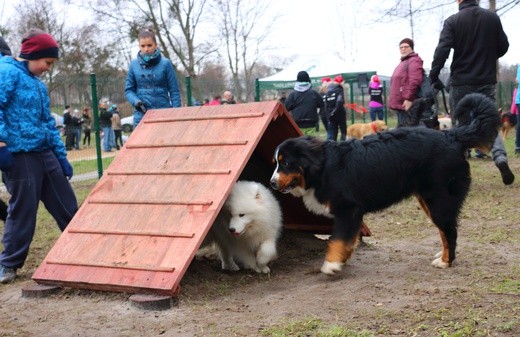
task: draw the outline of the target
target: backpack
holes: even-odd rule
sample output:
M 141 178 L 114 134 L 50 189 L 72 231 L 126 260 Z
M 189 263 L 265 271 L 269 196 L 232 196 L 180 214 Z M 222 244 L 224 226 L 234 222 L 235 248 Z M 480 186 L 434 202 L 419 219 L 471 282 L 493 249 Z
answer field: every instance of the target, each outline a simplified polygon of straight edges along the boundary
M 337 102 L 338 96 L 337 98 L 337 93 L 334 91 L 327 91 L 327 93 L 323 96 L 325 96 L 324 100 L 325 106 L 326 111 L 330 113 L 331 112 L 335 109 Z
M 430 78 L 428 77 L 423 68 L 423 78 L 421 83 L 415 95 L 419 98 L 426 98 L 433 97 L 434 95 Z M 406 68 L 407 78 L 408 76 L 408 65 L 409 61 L 407 60 L 405 68 Z
M 338 107 L 338 99 L 343 96 L 343 87 L 341 86 L 336 87 L 338 88 L 332 88 L 332 90 L 328 90 L 324 96 L 324 104 L 325 110 L 327 114 L 327 118 L 332 116 L 337 112 L 336 109 L 340 108 L 341 104 L 340 103 Z

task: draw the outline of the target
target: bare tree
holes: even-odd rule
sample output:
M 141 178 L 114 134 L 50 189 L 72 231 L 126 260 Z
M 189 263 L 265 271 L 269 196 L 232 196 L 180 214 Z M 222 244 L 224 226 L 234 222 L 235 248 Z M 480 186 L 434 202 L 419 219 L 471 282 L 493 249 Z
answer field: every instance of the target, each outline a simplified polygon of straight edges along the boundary
M 39 28 L 51 34 L 56 40 L 60 47 L 60 59 L 48 72 L 43 75 L 42 79 L 47 85 L 51 97 L 59 97 L 58 102 L 66 104 L 72 101 L 77 102 L 90 102 L 90 87 L 88 81 L 88 74 L 94 70 L 108 78 L 117 76 L 117 67 L 111 62 L 113 45 L 106 43 L 100 43 L 100 33 L 96 26 L 72 21 L 67 14 L 67 4 L 49 0 L 22 0 L 16 7 L 16 16 L 12 25 L 17 29 L 11 33 L 19 42 L 25 32 L 31 28 Z M 13 48 L 13 52 L 17 52 L 20 44 L 16 44 Z M 78 24 L 73 27 L 73 23 Z
M 83 1 L 84 5 L 89 7 L 98 17 L 102 17 L 106 23 L 103 28 L 117 36 L 119 41 L 136 41 L 139 31 L 143 29 L 152 29 L 157 37 L 159 47 L 165 56 L 174 62 L 178 61 L 188 76 L 193 77 L 197 76 L 197 69 L 208 55 L 217 51 L 206 35 L 201 40 L 197 39 L 197 27 L 206 20 L 205 12 L 207 0 L 98 0 L 97 2 Z M 132 46 L 127 46 L 128 52 Z M 129 56 L 128 62 L 133 57 Z
M 269 1 L 262 1 L 262 2 L 242 0 L 215 0 L 214 5 L 219 18 L 218 25 L 221 38 L 224 42 L 225 54 L 224 56 L 231 72 L 233 85 L 236 92 L 237 97 L 251 101 L 254 97 L 254 91 L 253 84 L 255 67 L 258 61 L 262 45 L 271 32 L 271 28 L 274 26 L 277 16 L 272 16 L 270 20 L 265 21 L 266 15 L 270 6 Z

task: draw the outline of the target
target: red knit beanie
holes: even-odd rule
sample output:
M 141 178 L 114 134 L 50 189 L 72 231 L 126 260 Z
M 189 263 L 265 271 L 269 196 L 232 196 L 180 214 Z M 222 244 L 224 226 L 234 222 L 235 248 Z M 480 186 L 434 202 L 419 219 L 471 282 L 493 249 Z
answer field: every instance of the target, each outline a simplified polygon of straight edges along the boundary
M 19 57 L 26 60 L 35 60 L 43 58 L 59 58 L 59 47 L 57 43 L 51 35 L 41 30 L 37 29 L 31 29 L 26 35 L 23 39 L 20 52 Z
M 334 78 L 334 82 L 338 84 L 339 84 L 343 83 L 344 79 L 343 79 L 342 75 L 338 75 Z
M 323 83 L 321 84 L 331 82 L 331 78 L 329 77 L 325 77 L 321 79 L 321 83 Z

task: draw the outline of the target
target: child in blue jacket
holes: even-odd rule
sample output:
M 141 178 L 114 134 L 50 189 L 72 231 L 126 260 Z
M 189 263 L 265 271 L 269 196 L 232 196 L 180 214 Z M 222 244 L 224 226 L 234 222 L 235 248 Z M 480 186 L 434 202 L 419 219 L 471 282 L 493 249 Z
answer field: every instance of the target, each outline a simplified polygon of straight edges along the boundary
M 73 174 L 73 169 L 67 159 L 65 148 L 55 124 L 55 120 L 50 113 L 50 100 L 46 86 L 39 78 L 45 72 L 49 71 L 59 56 L 59 46 L 51 35 L 38 29 L 31 29 L 23 38 L 18 60 L 7 55 L 0 59 L 0 168 L 2 172 L 2 179 L 11 197 L 9 201 L 8 212 L 2 241 L 4 249 L 0 255 L 0 283 L 7 283 L 14 280 L 18 269 L 24 265 L 35 230 L 38 206 L 41 201 L 63 231 L 76 213 L 78 207 L 76 198 L 69 181 Z

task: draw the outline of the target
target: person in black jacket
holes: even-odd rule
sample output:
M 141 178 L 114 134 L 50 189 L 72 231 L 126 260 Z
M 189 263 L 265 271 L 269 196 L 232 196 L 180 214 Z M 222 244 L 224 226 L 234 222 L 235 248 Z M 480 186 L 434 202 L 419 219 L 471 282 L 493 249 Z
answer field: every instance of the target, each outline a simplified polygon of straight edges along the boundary
M 315 133 L 319 118 L 318 111 L 324 108 L 323 100 L 321 96 L 317 91 L 313 90 L 310 78 L 306 71 L 299 71 L 294 88 L 285 101 L 284 104 L 287 110 L 290 111 L 292 117 L 304 135 L 314 135 Z
M 450 70 L 450 105 L 452 110 L 464 96 L 470 93 L 482 93 L 495 101 L 497 74 L 497 60 L 506 53 L 509 47 L 508 39 L 503 29 L 500 19 L 496 13 L 479 7 L 475 0 L 456 0 L 460 11 L 445 20 L 435 52 L 429 76 L 434 87 L 441 90 L 444 86 L 439 79 L 439 75 L 452 48 L 454 52 Z M 494 162 L 501 174 L 504 185 L 513 184 L 514 176 L 508 165 L 507 155 L 501 138 L 498 134 L 491 150 Z M 453 125 L 461 125 L 470 123 L 470 116 L 457 116 L 458 120 L 453 121 Z
M 342 141 L 346 140 L 346 130 L 347 128 L 345 103 L 343 83 L 344 81 L 342 75 L 337 75 L 328 87 L 325 97 L 325 107 L 329 120 L 329 125 L 327 131 L 327 140 L 332 140 L 337 141 L 338 129 L 340 132 L 340 140 Z

